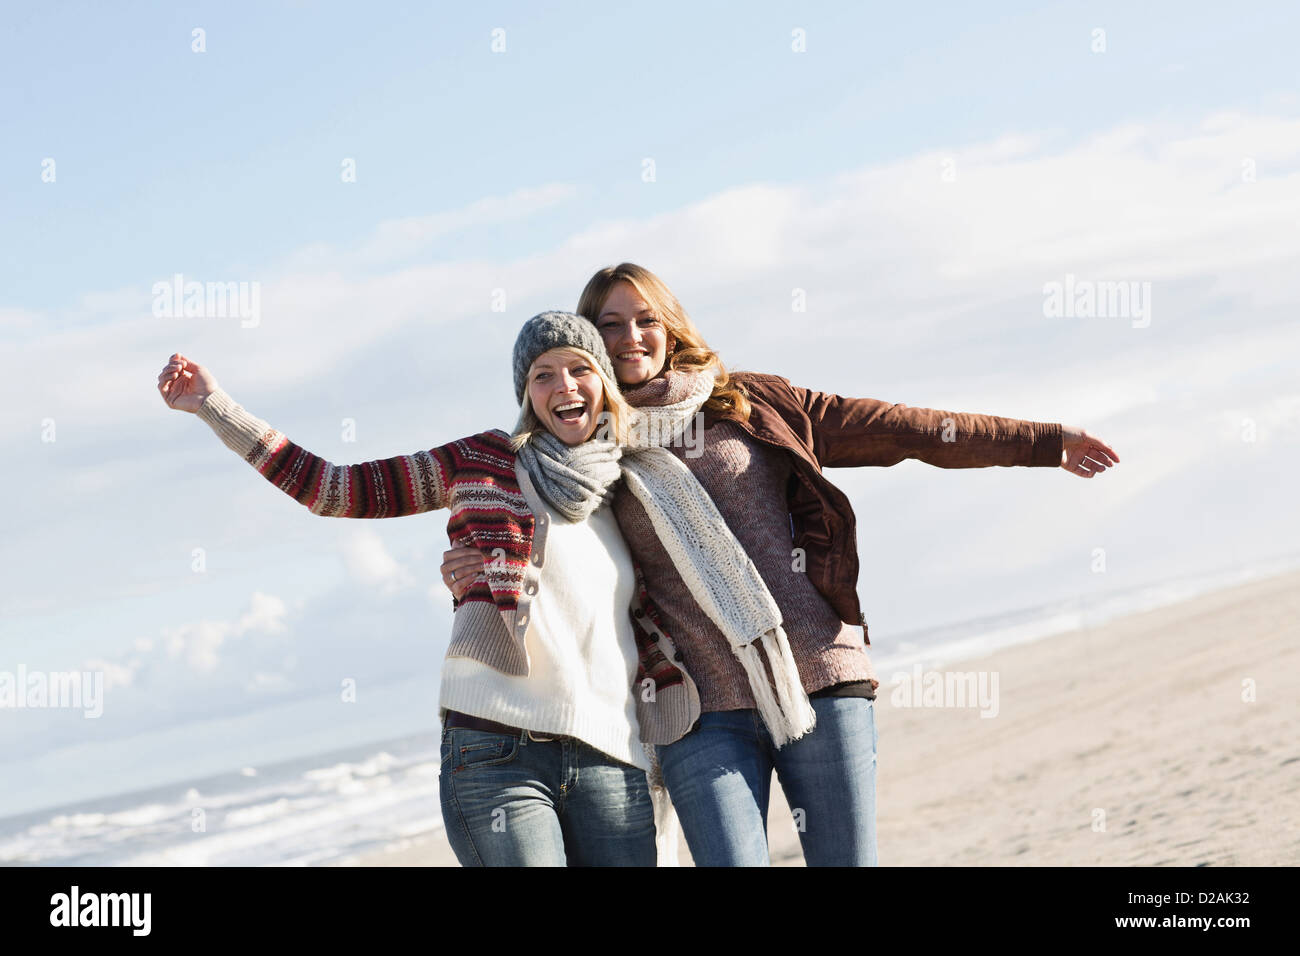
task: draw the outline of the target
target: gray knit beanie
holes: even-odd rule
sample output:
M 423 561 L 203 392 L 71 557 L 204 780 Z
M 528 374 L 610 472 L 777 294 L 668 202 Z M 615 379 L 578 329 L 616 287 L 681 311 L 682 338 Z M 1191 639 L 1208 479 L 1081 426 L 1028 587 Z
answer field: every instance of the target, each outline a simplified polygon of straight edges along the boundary
M 581 316 L 571 313 L 550 311 L 538 314 L 527 321 L 519 333 L 513 351 L 513 364 L 514 382 L 519 403 L 523 406 L 528 371 L 535 359 L 549 349 L 565 347 L 578 348 L 592 355 L 612 383 L 617 381 L 612 365 L 604 344 L 594 324 Z

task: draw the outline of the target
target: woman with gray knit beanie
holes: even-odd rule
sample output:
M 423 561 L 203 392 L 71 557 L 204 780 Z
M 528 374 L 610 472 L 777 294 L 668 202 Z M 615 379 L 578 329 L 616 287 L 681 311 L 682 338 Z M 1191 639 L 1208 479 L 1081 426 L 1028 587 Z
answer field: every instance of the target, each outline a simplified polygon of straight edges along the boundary
M 652 749 L 643 745 L 642 716 L 670 711 L 679 715 L 675 729 L 699 711 L 638 620 L 646 617 L 629 552 L 609 503 L 625 474 L 669 547 L 687 563 L 733 562 L 740 547 L 733 540 L 703 543 L 681 533 L 701 518 L 722 524 L 706 495 L 681 491 L 690 474 L 665 449 L 629 440 L 632 412 L 620 396 L 609 356 L 594 326 L 575 314 L 549 312 L 533 317 L 521 330 L 513 351 L 514 384 L 522 412 L 513 434 L 492 430 L 417 453 L 354 465 L 335 465 L 312 454 L 234 402 L 209 370 L 177 352 L 158 376 L 158 388 L 169 408 L 198 414 L 228 446 L 274 485 L 319 516 L 391 518 L 448 508 L 450 539 L 473 548 L 481 561 L 471 583 L 457 582 L 457 608 L 441 681 L 439 708 L 443 723 L 440 794 L 447 837 L 463 865 L 654 865 L 656 858 L 656 809 L 663 821 L 662 785 L 651 794 Z M 655 433 L 671 434 L 685 416 L 663 409 L 653 415 Z M 762 607 L 733 608 L 739 626 L 761 626 Z M 665 858 L 675 857 L 676 838 L 659 841 Z M 662 502 L 691 500 L 689 515 Z
M 577 311 L 598 327 L 625 396 L 639 414 L 683 406 L 700 411 L 699 428 L 668 447 L 705 489 L 757 575 L 764 600 L 774 600 L 777 640 L 765 656 L 774 673 L 770 682 L 745 659 L 756 638 L 699 596 L 698 570 L 665 544 L 654 515 L 633 495 L 618 493 L 614 509 L 639 570 L 657 645 L 698 697 L 699 716 L 686 730 L 667 720 L 655 740 L 662 773 L 696 865 L 767 865 L 766 816 L 773 771 L 800 818 L 800 837 L 807 865 L 875 865 L 876 678 L 867 653 L 869 638 L 856 591 L 858 571 L 854 516 L 847 497 L 824 477 L 823 467 L 888 466 L 911 457 L 942 468 L 1005 466 L 1058 467 L 1087 478 L 1119 462 L 1114 450 L 1081 429 L 1054 424 L 919 408 L 805 390 L 778 376 L 727 372 L 666 285 L 648 269 L 627 263 L 598 271 L 583 291 Z M 478 556 L 454 548 L 444 557 L 444 580 L 476 567 Z M 697 533 L 707 536 L 718 529 L 706 522 Z

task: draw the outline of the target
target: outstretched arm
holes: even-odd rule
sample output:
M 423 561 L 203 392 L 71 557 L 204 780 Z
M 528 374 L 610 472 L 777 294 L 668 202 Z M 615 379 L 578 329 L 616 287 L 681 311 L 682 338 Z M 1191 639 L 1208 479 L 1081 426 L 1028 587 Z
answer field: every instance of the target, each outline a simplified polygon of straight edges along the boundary
M 908 406 L 869 399 L 851 398 L 789 386 L 810 421 L 812 443 L 819 460 L 826 467 L 892 465 L 909 458 L 946 468 L 1005 466 L 1060 467 L 1080 477 L 1091 477 L 1120 461 L 1113 448 L 1080 428 L 1053 423 Z
M 436 449 L 353 465 L 334 465 L 294 444 L 284 435 L 243 409 L 220 387 L 210 371 L 177 352 L 159 375 L 158 388 L 170 408 L 195 413 L 216 432 L 225 444 L 253 466 L 266 479 L 317 515 L 358 518 L 382 518 L 415 514 L 447 506 L 447 474 Z
M 863 398 L 851 398 L 793 387 L 813 426 L 813 438 L 819 459 L 826 466 L 892 465 L 909 458 L 946 469 L 998 466 L 1059 466 L 1062 459 L 1062 426 L 988 415 L 916 407 Z

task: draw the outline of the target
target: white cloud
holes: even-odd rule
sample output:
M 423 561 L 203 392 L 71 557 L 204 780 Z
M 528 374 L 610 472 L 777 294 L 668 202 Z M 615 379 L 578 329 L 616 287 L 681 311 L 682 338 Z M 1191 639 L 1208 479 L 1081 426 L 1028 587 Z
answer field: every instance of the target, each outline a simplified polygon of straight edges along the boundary
M 30 310 L 15 308 L 6 308 L 0 307 L 0 329 L 8 332 L 32 329 L 39 320 L 38 314 Z
M 1232 441 L 1296 441 L 1300 436 L 1300 394 L 1290 394 L 1269 397 L 1254 405 L 1238 404 L 1213 414 L 1210 419 L 1219 437 Z
M 275 695 L 282 694 L 293 688 L 292 682 L 282 674 L 257 671 L 252 674 L 245 686 L 245 691 L 254 694 L 264 694 Z
M 458 209 L 385 221 L 378 224 L 370 235 L 351 248 L 337 248 L 325 243 L 314 243 L 292 256 L 283 266 L 293 270 L 323 271 L 359 266 L 372 266 L 407 260 L 420 253 L 435 239 L 478 227 L 520 220 L 553 208 L 573 198 L 578 193 L 574 185 L 553 183 L 537 187 L 522 188 L 507 195 L 482 198 Z
M 1082 142 L 1047 148 L 1048 139 L 1029 133 L 950 152 L 932 151 L 810 183 L 741 186 L 644 221 L 620 220 L 594 224 L 554 248 L 511 262 L 435 262 L 375 275 L 349 273 L 350 252 L 321 261 L 319 248 L 289 270 L 218 278 L 262 281 L 262 325 L 231 336 L 218 319 L 155 319 L 137 309 L 137 289 L 83 294 L 81 305 L 102 310 L 95 324 L 64 324 L 54 314 L 9 321 L 34 322 L 40 334 L 21 348 L 0 346 L 16 394 L 27 395 L 27 407 L 0 407 L 0 443 L 30 431 L 32 413 L 75 418 L 92 426 L 131 420 L 154 423 L 163 409 L 151 389 L 168 354 L 183 344 L 237 395 L 258 382 L 260 395 L 287 389 L 325 392 L 324 375 L 349 354 L 403 330 L 420 328 L 432 343 L 444 329 L 461 338 L 489 313 L 490 291 L 505 282 L 513 297 L 569 305 L 593 266 L 630 257 L 667 276 L 711 338 L 720 338 L 763 315 L 790 323 L 790 288 L 801 285 L 815 308 L 798 322 L 821 333 L 917 349 L 964 330 L 973 310 L 1040 293 L 1043 283 L 1071 271 L 1082 278 L 1154 281 L 1201 278 L 1225 294 L 1260 294 L 1273 306 L 1297 302 L 1300 291 L 1287 277 L 1300 251 L 1300 175 L 1294 172 L 1300 120 L 1222 113 L 1189 130 L 1129 124 Z M 375 262 L 403 248 L 477 224 L 544 212 L 573 194 L 570 186 L 550 185 L 477 201 L 456 211 L 380 224 L 361 246 Z M 1243 153 L 1257 160 L 1257 181 L 1241 182 Z M 732 304 L 705 315 L 692 307 L 696 301 Z M 941 161 L 955 158 L 955 181 L 942 180 Z
M 183 661 L 195 672 L 214 672 L 220 663 L 219 651 L 227 641 L 249 634 L 279 634 L 285 631 L 284 617 L 286 610 L 285 604 L 280 598 L 255 591 L 250 599 L 250 607 L 236 620 L 203 620 L 162 628 L 162 642 L 169 659 Z
M 414 580 L 410 573 L 394 558 L 390 555 L 378 533 L 366 528 L 359 528 L 346 539 L 343 552 L 346 565 L 350 573 L 364 585 L 376 589 L 381 593 L 388 594 L 413 586 Z
M 267 633 L 284 633 L 286 606 L 283 600 L 275 596 L 256 592 L 252 595 L 250 609 L 241 617 L 236 632 L 242 634 L 251 630 Z
M 578 190 L 569 184 L 549 184 L 541 187 L 521 189 L 502 197 L 487 197 L 460 209 L 445 213 L 411 217 L 381 223 L 373 235 L 362 244 L 356 253 L 364 263 L 380 263 L 410 255 L 434 239 L 479 226 L 519 220 L 552 208 L 574 197 Z
M 131 662 L 124 665 L 119 663 L 96 658 L 85 661 L 81 670 L 94 672 L 98 671 L 104 673 L 104 690 L 111 690 L 118 687 L 128 687 L 132 685 L 139 662 Z
M 164 645 L 170 659 L 182 659 L 191 669 L 202 672 L 214 671 L 219 663 L 217 651 L 234 629 L 231 622 L 204 620 L 185 624 L 172 628 L 163 628 Z

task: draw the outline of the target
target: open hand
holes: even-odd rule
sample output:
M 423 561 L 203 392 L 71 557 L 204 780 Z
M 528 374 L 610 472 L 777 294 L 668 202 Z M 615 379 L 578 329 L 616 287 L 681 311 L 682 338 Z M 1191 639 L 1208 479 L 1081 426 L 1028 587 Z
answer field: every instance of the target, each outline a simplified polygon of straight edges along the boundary
M 1062 426 L 1063 452 L 1061 467 L 1073 474 L 1086 478 L 1090 478 L 1119 462 L 1118 456 L 1109 446 L 1080 428 L 1069 426 Z

